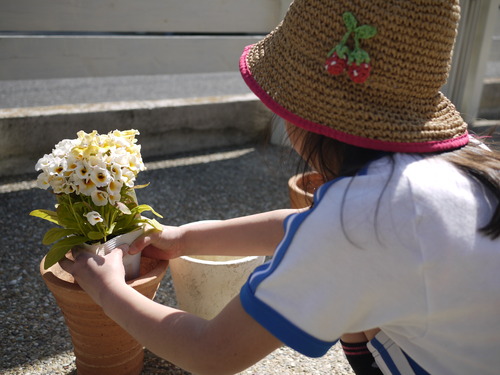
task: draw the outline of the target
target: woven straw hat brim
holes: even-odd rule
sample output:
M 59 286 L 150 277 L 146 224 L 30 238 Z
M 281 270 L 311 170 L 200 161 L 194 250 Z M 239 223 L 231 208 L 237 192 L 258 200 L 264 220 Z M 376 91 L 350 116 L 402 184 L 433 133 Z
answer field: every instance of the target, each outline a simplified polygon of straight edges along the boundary
M 428 1 L 429 7 L 410 1 L 373 0 L 369 2 L 343 1 L 295 0 L 284 20 L 276 29 L 260 42 L 245 49 L 240 61 L 240 70 L 245 81 L 253 92 L 277 115 L 302 128 L 361 147 L 396 152 L 432 152 L 458 148 L 468 143 L 467 125 L 453 105 L 439 90 L 446 80 L 459 14 L 458 4 Z M 328 52 L 346 31 L 342 18 L 343 11 L 352 11 L 361 23 L 375 26 L 379 32 L 374 38 L 363 41 L 363 47 L 370 53 L 372 72 L 366 83 L 353 83 L 346 74 L 334 76 L 327 73 L 324 64 Z

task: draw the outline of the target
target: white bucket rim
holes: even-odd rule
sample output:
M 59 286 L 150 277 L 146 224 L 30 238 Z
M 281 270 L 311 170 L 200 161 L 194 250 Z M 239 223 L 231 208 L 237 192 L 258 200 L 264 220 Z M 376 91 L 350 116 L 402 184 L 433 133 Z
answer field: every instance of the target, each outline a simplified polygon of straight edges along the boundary
M 191 262 L 201 264 L 203 264 L 215 266 L 220 266 L 238 264 L 242 263 L 251 262 L 259 258 L 264 258 L 264 256 L 241 256 L 237 257 L 240 259 L 234 259 L 226 261 L 214 261 L 202 259 L 195 258 L 194 256 L 181 256 L 180 259 Z M 234 256 L 227 256 L 230 257 L 236 257 Z
M 214 261 L 202 259 L 195 258 L 196 254 L 192 256 L 186 255 L 176 259 L 182 259 L 190 262 L 215 266 L 220 266 L 238 264 L 242 263 L 251 262 L 257 259 L 262 258 L 266 258 L 263 256 L 227 256 L 232 258 L 237 257 L 239 258 L 225 261 Z M 205 223 L 212 222 L 219 222 L 223 220 L 201 220 L 199 221 L 193 222 L 181 225 L 181 227 L 188 226 L 193 224 L 207 222 Z M 225 256 L 227 255 L 220 255 L 213 254 L 209 255 L 199 255 L 202 256 Z M 170 260 L 175 262 L 175 259 Z

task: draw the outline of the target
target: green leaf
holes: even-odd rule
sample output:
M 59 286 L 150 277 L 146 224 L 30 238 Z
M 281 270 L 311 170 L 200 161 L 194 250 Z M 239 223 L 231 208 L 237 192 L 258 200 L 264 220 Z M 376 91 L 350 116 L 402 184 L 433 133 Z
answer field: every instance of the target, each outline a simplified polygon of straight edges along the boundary
M 57 213 L 54 211 L 46 210 L 42 209 L 38 209 L 31 212 L 30 211 L 30 215 L 36 217 L 44 219 L 59 225 L 61 225 L 59 222 Z
M 91 240 L 100 240 L 105 237 L 104 236 L 101 232 L 95 231 L 91 231 L 87 233 L 87 237 Z
M 88 238 L 81 236 L 72 236 L 64 239 L 60 241 L 53 245 L 47 254 L 45 258 L 44 266 L 45 270 L 61 260 L 70 249 L 78 245 L 80 245 L 86 242 Z
M 61 225 L 67 228 L 74 228 L 76 225 L 75 221 L 75 217 L 72 210 L 66 205 L 64 204 L 60 204 L 57 208 L 57 214 Z
M 160 223 L 155 219 L 144 218 L 141 221 L 146 223 L 150 225 L 155 229 L 160 231 L 163 230 L 163 225 Z
M 111 235 L 113 232 L 116 226 L 117 222 L 113 222 L 106 231 L 106 235 Z
M 371 38 L 377 34 L 377 30 L 374 26 L 364 25 L 357 28 L 356 27 L 355 33 L 358 38 L 363 39 L 367 39 Z
M 45 245 L 47 245 L 57 241 L 64 237 L 70 236 L 70 235 L 74 234 L 74 231 L 70 229 L 58 228 L 50 228 L 46 233 L 43 238 L 42 243 Z
M 343 15 L 343 19 L 346 26 L 347 30 L 351 32 L 355 31 L 357 25 L 357 21 L 353 14 L 350 12 L 345 12 Z
M 136 207 L 132 210 L 134 213 L 139 214 L 145 211 L 150 211 L 157 216 L 161 218 L 163 218 L 163 216 L 156 212 L 152 207 L 148 205 L 143 204 Z
M 134 186 L 134 189 L 141 189 L 149 186 L 150 185 L 149 181 L 147 184 L 137 185 Z

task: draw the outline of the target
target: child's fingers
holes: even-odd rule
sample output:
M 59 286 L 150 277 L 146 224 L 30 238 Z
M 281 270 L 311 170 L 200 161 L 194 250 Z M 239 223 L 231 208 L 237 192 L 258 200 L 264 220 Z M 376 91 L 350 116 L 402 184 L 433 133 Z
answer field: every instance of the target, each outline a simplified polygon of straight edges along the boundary
M 146 247 L 152 243 L 152 241 L 150 235 L 146 233 L 146 234 L 143 235 L 139 237 L 131 244 L 130 245 L 128 250 L 128 254 L 132 255 L 136 254 L 140 252 Z
M 160 249 L 153 246 L 147 246 L 143 251 L 144 256 L 150 258 L 163 260 L 167 260 L 171 258 L 168 253 Z

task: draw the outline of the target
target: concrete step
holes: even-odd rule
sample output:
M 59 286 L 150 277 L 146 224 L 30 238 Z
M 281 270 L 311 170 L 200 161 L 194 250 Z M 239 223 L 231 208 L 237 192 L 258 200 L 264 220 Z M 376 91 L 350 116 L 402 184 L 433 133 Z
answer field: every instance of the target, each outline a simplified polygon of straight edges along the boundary
M 74 138 L 79 130 L 106 132 L 116 129 L 136 129 L 140 131 L 139 141 L 144 159 L 148 160 L 181 153 L 206 150 L 254 142 L 264 137 L 273 116 L 245 85 L 238 72 L 221 73 L 120 77 L 60 79 L 47 80 L 1 81 L 0 87 L 0 177 L 32 173 L 37 160 L 45 154 L 50 152 L 55 144 L 64 138 Z M 486 79 L 479 117 L 488 120 L 500 120 L 500 80 L 493 78 Z M 279 144 L 281 139 L 273 141 Z
M 245 144 L 263 137 L 272 115 L 248 89 L 237 72 L 222 73 L 129 77 L 111 77 L 95 79 L 67 79 L 24 81 L 2 81 L 0 88 L 0 177 L 33 172 L 36 161 L 46 153 L 50 152 L 55 144 L 64 138 L 74 138 L 79 130 L 106 132 L 116 129 L 136 129 L 140 131 L 139 141 L 144 159 L 148 159 L 185 152 Z

